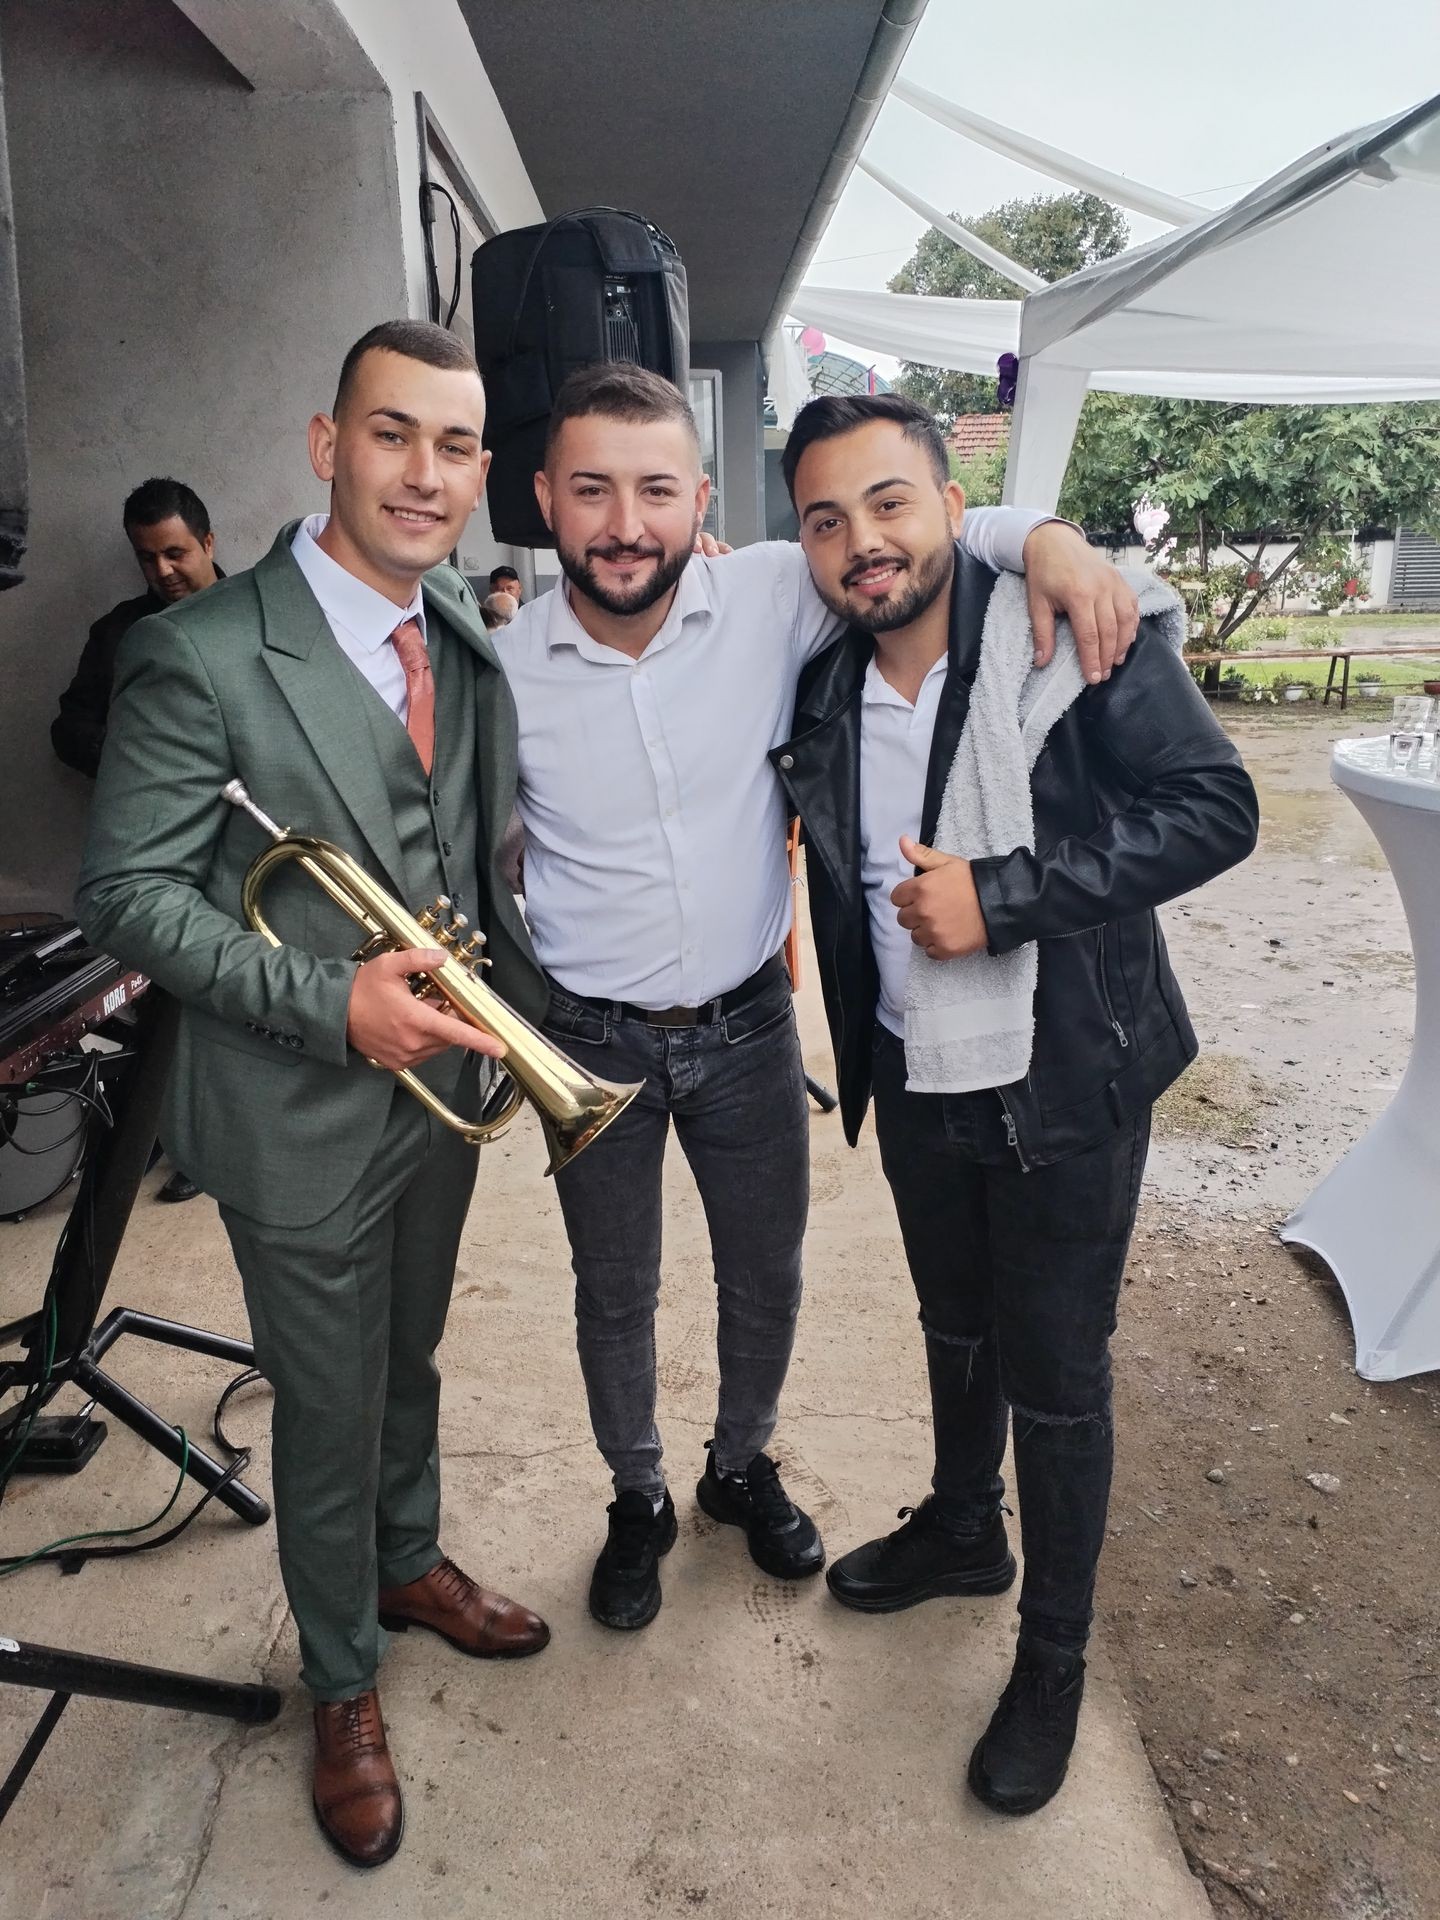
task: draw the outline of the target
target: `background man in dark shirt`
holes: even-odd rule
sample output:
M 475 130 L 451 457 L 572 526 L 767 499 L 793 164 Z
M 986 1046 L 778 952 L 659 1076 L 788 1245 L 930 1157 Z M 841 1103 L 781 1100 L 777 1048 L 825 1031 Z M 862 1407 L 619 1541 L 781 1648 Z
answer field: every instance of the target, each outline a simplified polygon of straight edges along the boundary
M 116 654 L 122 637 L 134 623 L 212 585 L 222 572 L 214 565 L 214 537 L 206 507 L 192 489 L 172 478 L 149 478 L 124 501 L 123 525 L 146 583 L 147 592 L 121 602 L 93 624 L 69 688 L 61 695 L 59 712 L 50 729 L 53 747 L 60 760 L 91 778 L 95 777 L 106 732 Z
M 191 488 L 171 478 L 148 478 L 124 501 L 123 525 L 146 583 L 147 592 L 119 603 L 93 624 L 70 685 L 61 696 L 59 712 L 51 727 L 52 747 L 63 762 L 90 778 L 95 778 L 106 734 L 117 650 L 126 632 L 135 623 L 213 585 L 223 572 L 214 564 L 214 537 L 205 505 Z M 159 1190 L 159 1198 L 171 1203 L 193 1199 L 201 1190 L 178 1168 Z

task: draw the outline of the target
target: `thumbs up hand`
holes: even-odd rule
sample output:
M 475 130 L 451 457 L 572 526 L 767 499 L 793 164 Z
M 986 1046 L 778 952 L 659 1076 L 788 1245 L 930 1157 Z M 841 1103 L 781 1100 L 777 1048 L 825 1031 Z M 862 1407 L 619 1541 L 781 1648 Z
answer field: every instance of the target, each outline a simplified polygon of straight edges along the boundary
M 891 894 L 891 902 L 898 908 L 898 925 L 910 931 L 912 940 L 933 959 L 947 959 L 986 949 L 989 937 L 968 861 L 927 847 L 903 835 L 898 844 L 905 860 L 920 870 L 915 877 L 903 881 Z

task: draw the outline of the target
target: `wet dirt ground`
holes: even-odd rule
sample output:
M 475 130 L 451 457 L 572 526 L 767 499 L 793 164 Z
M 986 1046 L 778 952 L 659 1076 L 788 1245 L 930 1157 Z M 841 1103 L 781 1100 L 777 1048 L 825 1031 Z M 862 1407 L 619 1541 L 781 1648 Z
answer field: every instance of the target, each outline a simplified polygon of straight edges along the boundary
M 1251 862 L 1165 912 L 1167 936 L 1205 1053 L 1162 1104 L 1116 1342 L 1118 1463 L 1099 1612 L 1188 1857 L 1221 1915 L 1272 1913 L 1290 1920 L 1427 1920 L 1440 1913 L 1440 1608 L 1433 1574 L 1440 1521 L 1440 1397 L 1435 1376 L 1372 1386 L 1355 1375 L 1348 1317 L 1326 1269 L 1277 1243 L 1273 1229 L 1376 1118 L 1402 1074 L 1413 1029 L 1413 974 L 1404 916 L 1385 862 L 1359 816 L 1327 779 L 1330 743 L 1379 724 L 1314 708 L 1226 718 L 1261 793 L 1262 841 Z M 1328 1493 L 1308 1483 L 1313 1472 L 1336 1483 Z

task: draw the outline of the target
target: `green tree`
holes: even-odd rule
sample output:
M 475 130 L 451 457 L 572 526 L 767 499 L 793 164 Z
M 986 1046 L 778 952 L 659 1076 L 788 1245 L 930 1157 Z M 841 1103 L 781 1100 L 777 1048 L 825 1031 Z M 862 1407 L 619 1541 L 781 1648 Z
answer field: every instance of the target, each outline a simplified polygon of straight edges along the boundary
M 1355 575 L 1347 534 L 1363 527 L 1411 526 L 1440 536 L 1440 404 L 1424 403 L 1269 408 L 1092 393 L 1085 402 L 1062 494 L 1062 511 L 1093 530 L 1128 531 L 1135 503 L 1145 494 L 1170 511 L 1165 537 L 1176 542 L 1169 574 L 1190 604 L 1192 637 L 1201 645 L 1224 648 L 1246 620 L 1301 580 L 1322 606 L 1341 604 Z M 1241 543 L 1257 548 L 1253 556 L 1238 552 Z
M 979 216 L 953 215 L 957 221 L 1012 259 L 1049 281 L 1063 278 L 1091 264 L 1122 252 L 1130 241 L 1126 217 L 1094 194 L 1072 193 L 1008 201 Z M 1020 290 L 932 227 L 922 236 L 912 257 L 889 282 L 891 291 L 966 298 L 1015 299 Z M 993 378 L 903 363 L 898 389 L 935 413 L 945 426 L 958 414 L 996 410 L 998 389 Z
M 962 487 L 967 507 L 999 505 L 1001 501 L 1007 448 L 1006 442 L 993 450 L 979 452 L 963 463 L 953 449 L 949 455 L 950 476 Z

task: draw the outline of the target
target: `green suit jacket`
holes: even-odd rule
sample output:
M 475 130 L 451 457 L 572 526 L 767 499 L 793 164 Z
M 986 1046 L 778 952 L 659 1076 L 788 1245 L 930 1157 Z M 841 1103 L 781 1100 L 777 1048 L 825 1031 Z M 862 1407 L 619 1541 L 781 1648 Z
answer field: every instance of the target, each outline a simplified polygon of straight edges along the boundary
M 241 922 L 241 881 L 267 837 L 220 795 L 235 775 L 280 824 L 339 843 L 412 910 L 424 903 L 406 900 L 394 814 L 363 702 L 374 697 L 339 647 L 291 552 L 292 522 L 257 566 L 134 626 L 123 641 L 77 897 L 77 913 L 89 940 L 173 993 L 184 1008 L 162 1128 L 170 1157 L 216 1199 L 271 1225 L 306 1226 L 327 1216 L 359 1179 L 379 1139 L 396 1083 L 348 1049 L 345 1023 L 360 931 L 295 867 L 267 882 L 266 915 L 284 943 L 276 950 Z M 522 918 L 496 864 L 517 785 L 515 704 L 468 587 L 456 571 L 440 566 L 424 576 L 424 598 L 475 657 L 478 913 L 494 966 L 488 982 L 531 1020 L 542 1017 L 547 993 Z

